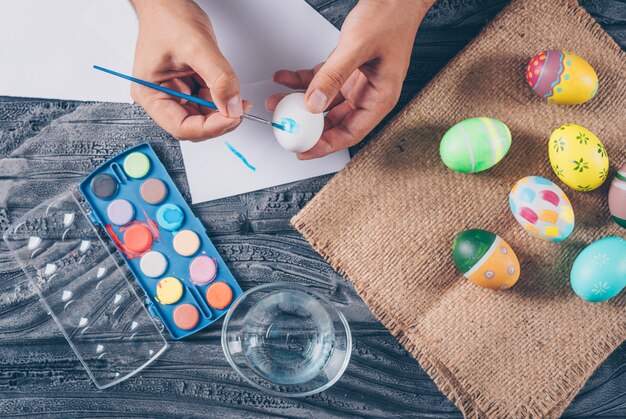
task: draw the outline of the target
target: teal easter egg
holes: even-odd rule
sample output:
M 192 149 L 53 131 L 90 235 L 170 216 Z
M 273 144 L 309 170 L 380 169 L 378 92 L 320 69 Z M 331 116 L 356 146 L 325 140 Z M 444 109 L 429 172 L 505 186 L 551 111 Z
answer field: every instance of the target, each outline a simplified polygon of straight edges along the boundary
M 502 160 L 508 152 L 511 144 L 511 133 L 507 126 L 497 119 L 485 117 L 477 117 L 464 120 L 451 127 L 444 135 L 440 144 L 440 155 L 445 165 L 452 170 L 463 173 L 478 173 L 489 169 Z
M 626 240 L 619 237 L 611 236 L 599 240 L 586 247 L 577 257 L 572 267 L 570 281 L 573 291 L 581 298 L 590 302 L 601 302 L 606 301 L 618 294 L 626 284 Z

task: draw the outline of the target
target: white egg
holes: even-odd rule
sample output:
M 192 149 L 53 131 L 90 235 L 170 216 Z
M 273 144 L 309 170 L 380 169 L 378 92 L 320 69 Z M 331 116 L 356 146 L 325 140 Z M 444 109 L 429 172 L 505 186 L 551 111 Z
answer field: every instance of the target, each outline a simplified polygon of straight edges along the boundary
M 324 118 L 322 113 L 318 114 L 314 114 L 308 111 L 304 102 L 305 94 L 299 92 L 286 95 L 278 104 L 273 115 L 273 122 L 281 125 L 285 125 L 291 129 L 287 131 L 274 127 L 273 129 L 275 137 L 281 146 L 288 151 L 297 152 L 305 152 L 312 148 L 319 140 L 323 131 L 324 123 Z

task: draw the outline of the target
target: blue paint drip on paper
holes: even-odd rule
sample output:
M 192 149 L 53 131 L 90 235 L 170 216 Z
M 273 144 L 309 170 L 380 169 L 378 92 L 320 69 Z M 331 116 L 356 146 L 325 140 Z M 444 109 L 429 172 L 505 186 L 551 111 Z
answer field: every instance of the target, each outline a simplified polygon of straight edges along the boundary
M 248 162 L 248 160 L 236 149 L 227 141 L 224 142 L 224 143 L 234 155 L 240 159 L 248 168 L 256 172 L 256 168 Z

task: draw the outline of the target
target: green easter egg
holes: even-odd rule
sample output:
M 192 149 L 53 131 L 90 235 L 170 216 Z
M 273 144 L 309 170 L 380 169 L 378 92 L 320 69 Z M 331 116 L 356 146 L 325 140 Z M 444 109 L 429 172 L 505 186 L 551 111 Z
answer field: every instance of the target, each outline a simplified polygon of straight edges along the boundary
M 463 173 L 477 173 L 490 169 L 503 159 L 509 151 L 511 143 L 511 133 L 507 126 L 497 119 L 484 117 L 477 117 L 464 120 L 451 127 L 444 135 L 440 144 L 440 155 L 445 165 L 452 170 Z
M 455 239 L 452 246 L 452 257 L 457 268 L 463 273 L 468 272 L 485 254 L 490 248 L 497 236 L 493 233 L 480 229 L 472 229 L 461 232 Z

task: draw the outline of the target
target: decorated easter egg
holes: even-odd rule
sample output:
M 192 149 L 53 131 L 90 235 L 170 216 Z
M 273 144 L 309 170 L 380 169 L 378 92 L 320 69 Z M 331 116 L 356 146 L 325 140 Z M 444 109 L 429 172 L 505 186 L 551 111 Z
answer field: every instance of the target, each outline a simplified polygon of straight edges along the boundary
M 626 228 L 626 163 L 618 172 L 612 182 L 609 192 L 609 206 L 610 212 L 614 220 L 622 227 Z
M 548 101 L 559 104 L 572 105 L 581 104 L 593 98 L 598 88 L 598 77 L 590 64 L 581 57 L 569 51 L 561 50 L 548 50 L 537 53 L 529 62 L 526 69 L 526 80 L 534 92 Z
M 305 96 L 304 93 L 297 92 L 285 96 L 278 104 L 273 115 L 273 123 L 282 126 L 282 129 L 275 126 L 273 129 L 274 135 L 278 142 L 284 149 L 294 152 L 305 152 L 312 148 L 319 140 L 323 131 L 324 123 L 324 117 L 322 113 L 316 114 L 312 113 L 307 110 L 304 100 Z
M 452 257 L 455 264 L 465 277 L 479 286 L 496 290 L 504 290 L 512 287 L 520 277 L 520 266 L 517 257 L 509 245 L 503 239 L 491 232 L 479 229 L 470 229 L 462 232 L 455 239 L 452 246 Z
M 502 122 L 496 119 L 485 117 L 477 117 L 464 120 L 451 127 L 444 135 L 440 144 L 440 155 L 445 165 L 452 170 L 463 173 L 477 173 L 489 169 L 501 161 L 508 152 L 511 144 L 511 134 L 507 126 Z
M 573 124 L 566 124 L 554 130 L 550 137 L 549 144 L 549 157 L 552 168 L 561 181 L 576 190 L 586 192 L 598 188 L 607 179 L 609 168 L 609 161 L 607 153 L 601 141 L 589 130 L 579 125 Z
M 626 284 L 626 241 L 622 238 L 613 236 L 601 239 L 587 246 L 577 257 L 572 267 L 570 275 L 570 282 L 573 290 L 580 298 L 592 302 L 600 302 L 608 300 L 618 294 Z
M 558 186 L 549 180 L 538 176 L 531 176 L 520 179 L 513 187 L 509 196 L 509 202 L 511 211 L 524 230 L 541 239 L 556 242 L 566 239 L 573 231 L 575 224 L 573 208 L 567 196 Z

